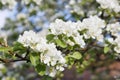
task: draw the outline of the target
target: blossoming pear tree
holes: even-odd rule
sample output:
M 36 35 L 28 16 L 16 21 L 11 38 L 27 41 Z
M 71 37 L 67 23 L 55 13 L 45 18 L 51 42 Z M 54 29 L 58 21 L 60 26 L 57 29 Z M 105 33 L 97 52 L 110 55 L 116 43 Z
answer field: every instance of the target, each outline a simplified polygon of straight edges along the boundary
M 23 32 L 23 33 L 19 35 L 17 40 L 13 41 L 12 45 L 8 45 L 7 40 L 9 43 L 9 38 L 8 40 L 2 37 L 0 39 L 0 51 L 2 55 L 0 57 L 0 61 L 4 63 L 7 63 L 19 61 L 26 61 L 26 63 L 30 63 L 34 67 L 36 71 L 39 75 L 43 76 L 47 75 L 53 78 L 61 74 L 64 70 L 68 68 L 72 68 L 74 65 L 78 72 L 82 72 L 83 71 L 87 68 L 93 65 L 98 67 L 97 63 L 98 57 L 102 54 L 104 54 L 108 60 L 113 61 L 120 58 L 120 21 L 119 23 L 120 15 L 120 1 L 118 0 L 84 0 L 71 0 L 66 2 L 68 2 L 68 4 L 64 7 L 68 9 L 69 9 L 75 20 L 75 21 L 66 20 L 59 18 L 54 20 L 49 23 L 48 29 L 45 35 L 41 36 L 42 34 L 33 30 L 27 30 Z M 44 6 L 46 6 L 41 3 L 45 1 L 43 0 L 23 0 L 24 4 L 29 6 L 30 3 L 34 4 L 34 6 L 38 6 L 40 5 L 44 7 Z M 10 6 L 8 7 L 12 9 L 12 5 L 15 3 L 14 0 L 1 0 L 2 5 Z M 102 64 L 107 64 L 107 60 L 102 62 L 104 63 Z M 89 5 L 91 5 L 90 9 L 89 11 Z M 11 1 L 13 1 L 14 2 L 12 4 Z M 92 10 L 93 8 L 93 12 L 91 12 Z M 55 9 L 55 7 L 52 8 Z M 25 16 L 24 19 L 26 18 Z

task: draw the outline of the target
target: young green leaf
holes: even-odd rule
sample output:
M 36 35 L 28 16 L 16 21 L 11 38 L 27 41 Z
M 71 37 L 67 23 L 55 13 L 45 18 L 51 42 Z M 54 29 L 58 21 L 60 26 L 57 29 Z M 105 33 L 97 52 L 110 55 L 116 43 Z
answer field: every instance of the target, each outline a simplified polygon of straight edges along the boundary
M 105 54 L 111 49 L 107 46 L 105 46 L 104 48 L 104 52 Z
M 40 57 L 38 53 L 30 53 L 30 60 L 32 64 L 35 68 L 35 69 L 38 73 L 38 74 L 42 76 L 43 75 L 45 74 L 46 66 L 44 64 L 40 63 Z
M 39 64 L 35 66 L 35 70 L 39 73 L 38 74 L 42 76 L 45 75 L 46 67 L 44 64 Z
M 51 42 L 54 38 L 54 35 L 52 34 L 48 34 L 46 37 L 46 39 L 49 41 L 47 42 Z
M 13 49 L 12 47 L 0 47 L 0 53 L 1 51 L 5 51 L 5 52 L 9 51 Z
M 82 57 L 81 53 L 79 52 L 75 52 L 71 55 L 69 56 L 75 59 L 81 59 Z
M 23 53 L 27 52 L 26 51 L 26 48 L 20 43 L 19 42 L 15 42 L 13 46 L 13 51 L 17 51 L 22 54 Z
M 57 45 L 63 48 L 66 48 L 67 46 L 67 44 L 61 40 L 59 39 L 54 40 L 56 41 Z
M 40 58 L 38 53 L 30 53 L 30 60 L 33 66 L 35 66 L 40 63 Z

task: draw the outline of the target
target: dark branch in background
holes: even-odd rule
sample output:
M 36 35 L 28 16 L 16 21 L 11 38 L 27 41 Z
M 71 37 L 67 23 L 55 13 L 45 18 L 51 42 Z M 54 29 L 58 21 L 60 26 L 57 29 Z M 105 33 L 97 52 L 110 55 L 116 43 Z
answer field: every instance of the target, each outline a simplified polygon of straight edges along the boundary
M 23 59 L 16 59 L 14 60 L 10 59 L 12 60 L 6 59 L 4 59 L 0 58 L 0 61 L 4 63 L 8 63 L 20 61 L 27 61 L 29 60 Z M 28 61 L 30 62 L 30 60 Z
M 26 58 L 24 58 L 21 56 L 17 54 L 13 53 L 10 51 L 9 52 L 10 54 L 16 56 L 18 59 L 13 60 L 15 59 L 8 60 L 10 59 L 4 59 L 0 58 L 0 61 L 4 63 L 9 63 L 13 62 L 22 61 L 30 62 L 30 60 Z
M 1 58 L 0 57 L 0 61 L 4 63 L 7 63 L 7 60 L 5 60 Z
M 23 61 L 31 62 L 29 61 L 31 60 L 23 59 L 18 59 L 14 60 L 8 60 L 11 62 Z
M 24 61 L 22 60 L 29 62 L 30 62 L 29 58 L 28 60 L 26 56 L 27 56 L 27 55 L 24 57 L 21 56 L 16 53 L 12 53 L 11 51 L 8 52 L 12 55 L 16 55 L 15 56 L 21 59 L 15 60 L 18 61 Z M 14 61 L 14 62 L 15 62 L 15 61 Z

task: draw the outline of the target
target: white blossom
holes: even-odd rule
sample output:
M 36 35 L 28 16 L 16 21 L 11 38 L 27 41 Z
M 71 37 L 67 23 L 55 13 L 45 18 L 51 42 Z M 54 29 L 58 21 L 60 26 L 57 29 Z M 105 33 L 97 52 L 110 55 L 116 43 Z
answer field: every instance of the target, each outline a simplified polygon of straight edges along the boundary
M 35 49 L 36 45 L 37 44 L 38 44 L 40 40 L 37 34 L 31 30 L 29 31 L 25 31 L 24 34 L 19 36 L 18 41 L 18 42 L 22 43 L 25 47 L 29 47 L 28 46 L 32 48 L 33 49 Z
M 24 13 L 19 13 L 17 16 L 18 21 L 19 20 L 28 18 L 26 17 L 28 16 Z
M 120 23 L 118 22 L 114 23 L 108 24 L 106 30 L 112 32 L 110 33 L 114 36 L 116 36 L 120 35 L 119 33 L 120 31 Z
M 46 39 L 42 38 L 41 37 L 38 43 L 38 45 L 37 43 L 35 49 L 38 51 L 43 52 L 47 50 L 48 45 L 45 43 L 47 42 Z
M 84 42 L 83 38 L 78 31 L 80 27 L 78 26 L 82 23 L 80 21 L 78 22 L 70 22 L 72 21 L 65 22 L 59 19 L 56 19 L 55 22 L 50 24 L 50 27 L 51 33 L 57 35 L 64 34 L 68 37 L 73 37 L 73 38 L 78 45 L 79 43 L 80 47 L 81 47 L 85 46 L 85 42 Z
M 40 57 L 41 62 L 42 62 L 48 66 L 49 68 L 47 70 L 46 75 L 48 75 L 52 77 L 54 77 L 56 73 L 56 70 L 61 71 L 63 71 L 66 64 L 65 63 L 66 61 L 62 55 L 61 51 L 58 51 L 56 48 L 55 44 L 54 43 L 48 44 L 47 43 L 45 39 L 43 38 L 41 41 L 41 43 L 37 44 L 36 48 L 37 47 L 36 49 L 41 52 Z M 59 68 L 56 67 L 55 69 L 55 66 L 59 66 Z M 53 70 L 48 70 L 51 69 Z
M 114 50 L 118 53 L 120 53 L 120 36 L 118 36 L 114 41 L 114 42 L 116 46 L 115 45 Z
M 36 48 L 37 47 L 36 49 L 41 52 L 42 52 L 40 56 L 41 56 L 41 62 L 45 62 L 44 63 L 48 65 L 46 66 L 54 66 L 58 63 L 59 64 L 65 64 L 65 60 L 62 55 L 61 51 L 58 51 L 56 48 L 55 44 L 53 43 L 49 44 L 48 45 L 45 41 L 45 39 L 41 40 L 45 42 L 43 42 L 42 42 L 38 44 L 37 44 Z M 61 61 L 62 61 L 62 62 L 61 63 Z
M 80 3 L 83 1 L 81 0 L 70 0 L 67 2 L 69 3 L 65 5 L 65 8 L 70 10 L 70 12 L 74 12 L 80 15 L 84 15 L 84 11 L 80 5 Z
M 63 21 L 59 19 L 56 19 L 55 22 L 50 24 L 51 33 L 57 35 L 62 34 L 62 33 L 68 36 L 75 35 L 78 33 L 75 25 L 77 24 L 75 23 L 70 21 L 66 22 Z
M 86 33 L 84 35 L 85 38 L 87 39 L 91 37 L 91 38 L 96 39 L 99 41 L 102 41 L 103 38 L 102 33 L 102 29 L 105 28 L 105 21 L 101 19 L 97 16 L 91 16 L 88 18 L 83 19 L 82 23 L 82 27 L 85 29 L 87 29 Z
M 111 34 L 112 35 L 116 37 L 116 39 L 114 41 L 112 38 L 109 40 L 108 40 L 111 44 L 115 45 L 114 50 L 118 53 L 120 53 L 120 32 L 119 34 L 120 30 L 120 23 L 119 22 L 115 22 L 115 23 L 108 24 L 106 30 L 110 32 Z
M 48 75 L 52 77 L 54 77 L 56 75 L 57 71 L 55 68 L 52 68 L 47 66 L 46 69 L 46 75 Z
M 117 12 L 115 13 L 120 12 L 120 4 L 118 0 L 95 0 L 100 4 L 101 8 L 105 9 L 109 9 L 114 11 Z
M 82 47 L 80 48 L 83 48 L 85 47 L 85 43 L 83 39 L 83 36 L 77 35 L 79 36 L 73 37 L 77 44 L 78 44 Z

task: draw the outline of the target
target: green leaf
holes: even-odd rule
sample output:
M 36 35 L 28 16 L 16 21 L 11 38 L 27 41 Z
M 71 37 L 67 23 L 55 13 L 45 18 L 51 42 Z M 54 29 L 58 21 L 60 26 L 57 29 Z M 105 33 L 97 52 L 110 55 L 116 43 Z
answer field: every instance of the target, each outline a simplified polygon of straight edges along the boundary
M 5 52 L 9 51 L 13 49 L 12 47 L 0 47 L 0 53 L 1 51 L 5 51 Z
M 67 44 L 61 40 L 59 39 L 57 39 L 55 40 L 57 45 L 63 48 L 66 48 L 67 46 Z
M 83 29 L 85 30 L 80 31 L 78 32 L 82 35 L 87 32 L 87 29 Z
M 37 66 L 40 62 L 40 57 L 38 53 L 33 53 L 35 52 L 31 53 L 30 54 L 30 60 L 33 66 Z
M 35 70 L 39 73 L 38 74 L 42 76 L 45 75 L 46 70 L 46 66 L 43 64 L 39 64 L 35 66 Z
M 35 69 L 38 73 L 38 74 L 42 76 L 43 75 L 44 75 L 46 70 L 46 66 L 44 64 L 40 63 L 40 56 L 39 55 L 41 54 L 37 53 L 33 52 L 34 53 L 30 53 L 30 60 L 32 64 L 35 68 Z
M 79 52 L 75 52 L 71 55 L 69 56 L 75 59 L 81 59 L 82 57 L 81 53 Z
M 104 50 L 105 55 L 108 51 L 109 53 L 110 48 L 107 46 L 105 46 L 104 49 Z
M 83 63 L 83 65 L 87 66 L 91 63 L 89 61 L 85 61 L 85 59 L 82 63 Z
M 41 80 L 53 80 L 53 78 L 47 75 L 43 76 Z
M 46 37 L 46 39 L 49 41 L 47 42 L 51 42 L 54 38 L 54 35 L 52 34 L 48 34 Z
M 27 49 L 26 50 L 26 46 L 25 48 L 21 43 L 17 42 L 15 42 L 13 46 L 14 46 L 13 49 L 13 51 L 18 51 L 20 53 L 25 53 Z
M 73 37 L 69 37 L 69 38 L 72 42 L 76 42 L 75 41 Z
M 73 46 L 68 46 L 68 48 L 67 46 L 68 50 L 73 50 Z

